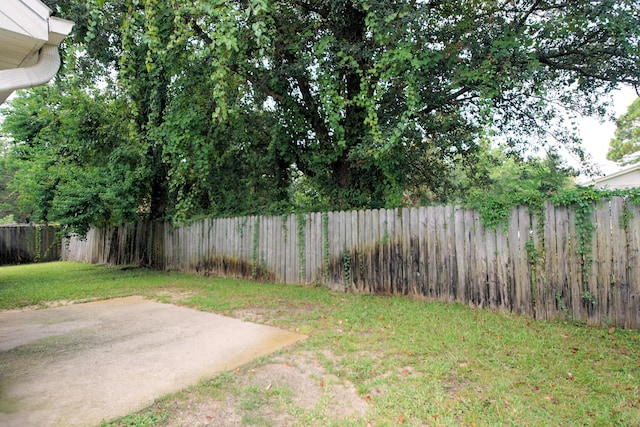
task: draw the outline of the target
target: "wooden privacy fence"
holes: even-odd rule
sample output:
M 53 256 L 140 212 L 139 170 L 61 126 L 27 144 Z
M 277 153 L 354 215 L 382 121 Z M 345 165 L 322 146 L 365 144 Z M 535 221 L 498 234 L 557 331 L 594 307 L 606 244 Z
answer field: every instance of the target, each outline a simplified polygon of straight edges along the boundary
M 154 268 L 291 283 L 328 285 L 332 288 L 378 294 L 419 296 L 431 300 L 457 302 L 473 306 L 514 312 L 542 319 L 565 316 L 595 324 L 613 324 L 630 328 L 640 328 L 640 208 L 618 197 L 597 205 L 590 219 L 596 228 L 580 238 L 585 228 L 576 226 L 576 212 L 547 203 L 542 213 L 532 214 L 526 206 L 513 209 L 508 226 L 492 230 L 484 227 L 477 211 L 448 206 L 403 209 L 318 213 L 283 216 L 257 216 L 201 220 L 189 225 L 174 227 L 169 223 L 144 222 L 105 230 L 92 230 L 85 241 L 73 238 L 63 250 L 63 259 L 97 263 L 149 265 Z
M 60 239 L 53 227 L 30 225 L 6 225 L 0 227 L 0 265 L 28 263 L 46 261 L 59 260 L 61 255 L 60 248 Z

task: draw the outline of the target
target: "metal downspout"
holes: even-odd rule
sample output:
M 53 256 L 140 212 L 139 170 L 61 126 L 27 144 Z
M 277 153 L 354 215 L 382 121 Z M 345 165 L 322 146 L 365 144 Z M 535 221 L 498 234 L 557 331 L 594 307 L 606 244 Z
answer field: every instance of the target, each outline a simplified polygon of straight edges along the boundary
M 4 70 L 0 70 L 0 92 L 6 92 L 10 93 L 15 90 L 29 88 L 44 84 L 53 78 L 57 72 L 60 66 L 60 58 L 57 46 L 47 44 L 40 49 L 38 61 L 35 65 L 28 67 Z M 0 103 L 5 100 L 0 99 Z

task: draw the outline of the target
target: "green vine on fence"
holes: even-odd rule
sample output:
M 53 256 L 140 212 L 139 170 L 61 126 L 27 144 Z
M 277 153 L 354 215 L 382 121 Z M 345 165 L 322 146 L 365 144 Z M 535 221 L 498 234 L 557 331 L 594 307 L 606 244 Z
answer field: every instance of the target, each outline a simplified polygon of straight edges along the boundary
M 614 197 L 623 197 L 627 202 L 624 207 L 623 214 L 620 220 L 620 227 L 627 228 L 633 213 L 628 209 L 628 202 L 640 206 L 640 189 L 609 190 L 599 189 L 592 187 L 578 187 L 560 191 L 553 195 L 546 198 L 556 206 L 563 206 L 572 210 L 575 214 L 575 224 L 577 235 L 577 244 L 574 252 L 580 257 L 582 269 L 582 283 L 586 285 L 593 262 L 592 252 L 593 244 L 593 233 L 596 227 L 592 220 L 592 215 L 598 203 L 609 201 Z M 544 210 L 545 196 L 540 192 L 522 191 L 511 194 L 485 195 L 471 199 L 467 203 L 465 207 L 475 209 L 479 212 L 482 224 L 489 229 L 495 229 L 501 225 L 507 227 L 513 209 L 521 205 L 526 205 L 530 213 L 536 216 L 539 225 L 538 230 L 539 234 L 544 228 Z M 544 259 L 544 254 L 542 250 L 537 248 L 533 239 L 529 239 L 526 244 L 528 260 L 534 271 Z M 544 235 L 539 235 L 539 241 L 544 242 Z M 532 287 L 535 279 L 532 276 Z
M 288 216 L 286 215 L 282 215 L 281 222 L 282 220 L 282 226 L 284 243 L 286 244 L 288 241 L 288 228 L 287 224 L 288 220 Z
M 252 278 L 257 280 L 258 274 L 258 268 L 259 262 L 258 255 L 258 251 L 260 236 L 260 217 L 256 217 L 254 225 L 254 229 L 252 247 Z
M 591 216 L 594 210 L 594 206 L 604 199 L 609 200 L 614 196 L 612 192 L 604 190 L 597 190 L 593 188 L 584 188 L 580 187 L 575 190 L 562 192 L 555 196 L 551 201 L 557 206 L 565 206 L 575 211 L 575 223 L 578 241 L 577 247 L 575 252 L 580 257 L 582 265 L 582 278 L 585 285 L 588 281 L 588 275 L 593 262 L 592 251 L 593 233 L 595 226 L 591 220 Z
M 39 262 L 41 260 L 42 240 L 43 227 L 36 227 L 35 230 L 35 241 L 36 245 L 35 249 L 34 260 L 35 262 Z
M 482 223 L 485 228 L 492 230 L 496 230 L 498 226 L 507 227 L 513 210 L 516 206 L 526 205 L 531 213 L 537 214 L 539 219 L 543 216 L 544 206 L 544 197 L 541 193 L 529 192 L 516 192 L 512 193 L 505 193 L 497 195 L 485 194 L 469 199 L 465 204 L 466 208 L 474 209 L 478 211 Z
M 634 217 L 627 203 L 625 203 L 623 207 L 623 213 L 620 219 L 620 225 L 619 223 L 620 228 L 624 229 L 626 230 L 629 226 L 630 220 Z
M 382 246 L 383 246 L 390 242 L 389 241 L 390 236 L 387 228 L 388 226 L 386 219 L 384 222 L 384 230 L 383 235 L 381 239 L 380 244 Z
M 353 284 L 351 278 L 351 255 L 345 247 L 344 252 L 343 259 L 343 263 L 345 274 L 345 284 L 347 288 L 351 291 L 353 291 Z
M 298 248 L 298 254 L 300 266 L 300 275 L 303 279 L 306 278 L 306 236 L 305 232 L 306 228 L 306 219 L 304 214 L 300 213 L 296 215 L 297 228 Z
M 242 218 L 242 220 L 237 223 L 237 231 L 240 239 L 243 239 L 244 235 L 244 232 L 249 218 L 246 216 Z
M 527 256 L 528 261 L 530 265 L 531 271 L 531 284 L 530 282 L 532 299 L 534 306 L 537 302 L 536 283 L 536 278 L 538 269 L 543 265 L 544 261 L 544 249 L 537 247 L 533 236 L 530 236 L 525 245 Z M 538 233 L 542 234 L 543 227 L 538 228 Z M 530 230 L 531 233 L 534 230 Z
M 593 246 L 593 233 L 596 227 L 592 220 L 592 215 L 596 206 L 601 203 L 610 201 L 614 197 L 621 197 L 629 203 L 640 205 L 640 189 L 636 188 L 630 189 L 618 189 L 614 190 L 598 189 L 591 187 L 578 187 L 571 190 L 563 191 L 554 196 L 551 200 L 556 206 L 564 206 L 572 209 L 575 213 L 575 223 L 578 241 L 576 253 L 581 259 L 582 263 L 582 280 L 585 285 L 588 283 L 588 276 L 593 264 L 592 250 Z M 628 208 L 627 204 L 625 204 L 622 217 L 620 220 L 620 227 L 627 228 L 632 215 Z M 590 295 L 588 291 L 584 291 L 583 295 Z
M 588 291 L 585 291 L 581 293 L 581 297 L 588 303 L 595 307 L 598 303 L 595 297 Z
M 322 221 L 323 243 L 323 267 L 325 280 L 329 279 L 328 278 L 329 272 L 329 241 L 328 218 L 328 213 L 324 212 L 322 214 Z
M 590 247 L 590 236 L 595 227 L 589 220 L 596 204 L 603 201 L 608 201 L 617 196 L 622 197 L 633 204 L 640 205 L 640 188 L 620 190 L 611 190 L 597 189 L 593 187 L 577 187 L 573 189 L 560 191 L 546 199 L 551 201 L 555 206 L 564 206 L 574 210 L 576 214 L 576 226 L 579 234 L 580 242 L 579 254 L 586 254 L 586 248 Z M 542 193 L 526 192 L 516 192 L 512 194 L 501 194 L 497 196 L 485 194 L 481 197 L 470 199 L 465 203 L 465 207 L 477 210 L 480 215 L 481 222 L 487 229 L 496 229 L 499 225 L 507 226 L 513 209 L 519 206 L 524 205 L 528 207 L 530 213 L 535 214 L 540 224 L 544 225 L 544 205 L 545 199 Z M 626 207 L 622 220 L 621 227 L 627 227 L 631 215 Z

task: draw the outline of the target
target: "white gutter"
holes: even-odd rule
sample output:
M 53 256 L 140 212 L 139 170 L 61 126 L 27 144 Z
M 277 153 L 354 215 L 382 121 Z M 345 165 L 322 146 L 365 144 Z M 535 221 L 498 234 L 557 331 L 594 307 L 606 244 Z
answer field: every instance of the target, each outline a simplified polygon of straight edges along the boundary
M 56 74 L 60 66 L 60 59 L 57 46 L 46 44 L 40 49 L 38 61 L 34 66 L 4 70 L 0 70 L 0 92 L 11 92 L 20 89 L 30 88 L 44 84 L 53 78 Z
M 47 83 L 55 76 L 60 66 L 61 61 L 58 52 L 58 46 L 65 37 L 69 35 L 75 23 L 70 21 L 51 16 L 51 10 L 39 0 L 0 0 L 0 56 L 4 59 L 0 68 L 0 105 L 16 90 L 30 88 Z

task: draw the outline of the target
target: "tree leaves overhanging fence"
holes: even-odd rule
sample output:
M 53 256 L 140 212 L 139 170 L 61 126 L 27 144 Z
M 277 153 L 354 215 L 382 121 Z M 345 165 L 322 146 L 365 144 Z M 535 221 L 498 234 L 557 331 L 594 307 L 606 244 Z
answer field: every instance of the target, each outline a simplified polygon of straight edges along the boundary
M 62 259 L 96 263 L 149 265 L 154 268 L 289 283 L 326 285 L 334 289 L 389 295 L 408 295 L 518 313 L 541 319 L 563 317 L 603 325 L 613 324 L 630 328 L 640 328 L 640 208 L 619 197 L 597 204 L 589 219 L 595 227 L 586 230 L 577 225 L 575 210 L 546 203 L 542 212 L 534 213 L 524 206 L 513 209 L 508 225 L 495 230 L 484 227 L 477 211 L 450 206 L 302 214 L 283 216 L 255 216 L 202 220 L 176 227 L 169 223 L 145 222 L 103 230 L 91 230 L 85 241 L 73 237 L 63 249 Z

